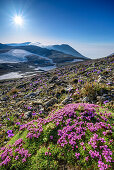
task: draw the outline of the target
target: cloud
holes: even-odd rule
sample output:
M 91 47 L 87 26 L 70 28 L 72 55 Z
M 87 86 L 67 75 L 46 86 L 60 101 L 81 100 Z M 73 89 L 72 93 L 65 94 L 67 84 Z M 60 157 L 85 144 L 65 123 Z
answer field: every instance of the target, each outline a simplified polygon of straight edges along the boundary
M 79 43 L 81 44 L 77 43 L 72 45 L 74 46 L 73 47 L 82 54 L 93 59 L 98 58 L 106 57 L 107 56 L 111 54 L 112 53 L 114 53 L 114 43 L 110 44 L 112 43 L 107 44 L 109 43 L 105 44 L 107 43 Z

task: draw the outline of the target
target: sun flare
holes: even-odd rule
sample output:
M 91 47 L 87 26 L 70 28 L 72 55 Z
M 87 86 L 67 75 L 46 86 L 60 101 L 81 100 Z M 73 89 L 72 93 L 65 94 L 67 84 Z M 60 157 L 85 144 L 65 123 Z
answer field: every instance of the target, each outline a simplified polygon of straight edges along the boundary
M 17 25 L 22 25 L 23 24 L 23 20 L 22 16 L 17 16 L 17 14 L 14 18 L 14 23 Z

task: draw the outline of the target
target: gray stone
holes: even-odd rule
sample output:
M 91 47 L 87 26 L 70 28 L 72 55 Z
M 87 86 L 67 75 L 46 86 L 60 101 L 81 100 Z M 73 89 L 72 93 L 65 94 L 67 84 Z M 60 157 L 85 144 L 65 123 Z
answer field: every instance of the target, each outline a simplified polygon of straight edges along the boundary
M 34 105 L 42 105 L 42 100 L 38 99 L 39 100 L 35 100 L 31 103 Z
M 73 82 L 73 83 L 77 84 L 78 83 L 78 79 L 74 79 Z
M 51 106 L 57 102 L 57 99 L 55 98 L 53 98 L 51 99 L 44 104 L 44 107 L 47 108 Z
M 88 98 L 87 96 L 83 98 L 82 101 L 82 102 L 87 103 L 85 102 L 89 102 L 89 96 Z
M 2 101 L 6 101 L 10 98 L 7 96 L 6 96 L 2 98 Z
M 61 103 L 63 104 L 67 104 L 72 102 L 72 100 L 69 96 L 65 98 Z
M 110 101 L 111 101 L 111 97 L 107 95 L 104 94 L 103 96 L 97 96 L 97 101 L 101 102 L 102 103 L 107 100 Z
M 30 111 L 26 112 L 24 114 L 24 119 L 27 119 L 32 117 L 32 112 Z
M 107 82 L 106 77 L 100 75 L 97 77 L 99 77 L 97 81 L 99 83 L 106 83 Z
M 24 96 L 25 100 L 27 98 L 32 98 L 36 97 L 37 94 L 35 93 L 31 93 L 29 94 Z
M 49 82 L 49 83 L 53 83 L 59 78 L 57 76 L 53 76 Z
M 68 85 L 66 89 L 65 87 L 65 91 L 68 92 L 73 92 L 73 86 L 69 85 Z
M 6 115 L 2 115 L 2 119 L 6 118 L 7 116 Z
M 58 92 L 56 94 L 56 98 L 59 98 L 61 94 L 62 93 Z

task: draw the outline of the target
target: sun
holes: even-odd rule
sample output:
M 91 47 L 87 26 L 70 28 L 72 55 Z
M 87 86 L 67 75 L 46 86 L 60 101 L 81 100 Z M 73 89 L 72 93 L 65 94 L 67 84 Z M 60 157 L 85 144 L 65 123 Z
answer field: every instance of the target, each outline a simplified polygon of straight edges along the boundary
M 14 18 L 14 22 L 16 25 L 20 25 L 20 27 L 23 23 L 23 19 L 22 16 L 17 16 L 17 14 Z

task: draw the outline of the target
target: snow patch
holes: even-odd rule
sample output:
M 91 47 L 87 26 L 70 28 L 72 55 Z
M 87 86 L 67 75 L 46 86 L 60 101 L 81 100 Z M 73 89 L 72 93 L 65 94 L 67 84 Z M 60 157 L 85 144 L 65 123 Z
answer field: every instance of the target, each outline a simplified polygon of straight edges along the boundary
M 0 80 L 10 79 L 15 78 L 22 78 L 24 76 L 21 74 L 18 73 L 20 72 L 10 72 L 12 73 L 5 74 L 1 76 L 0 75 Z
M 23 62 L 27 62 L 26 56 L 31 54 L 31 53 L 25 50 L 17 49 L 13 49 L 5 53 L 0 54 L 0 63 L 16 63 Z
M 33 70 L 39 70 L 48 71 L 56 68 L 56 66 L 49 66 L 45 67 L 38 67 Z

